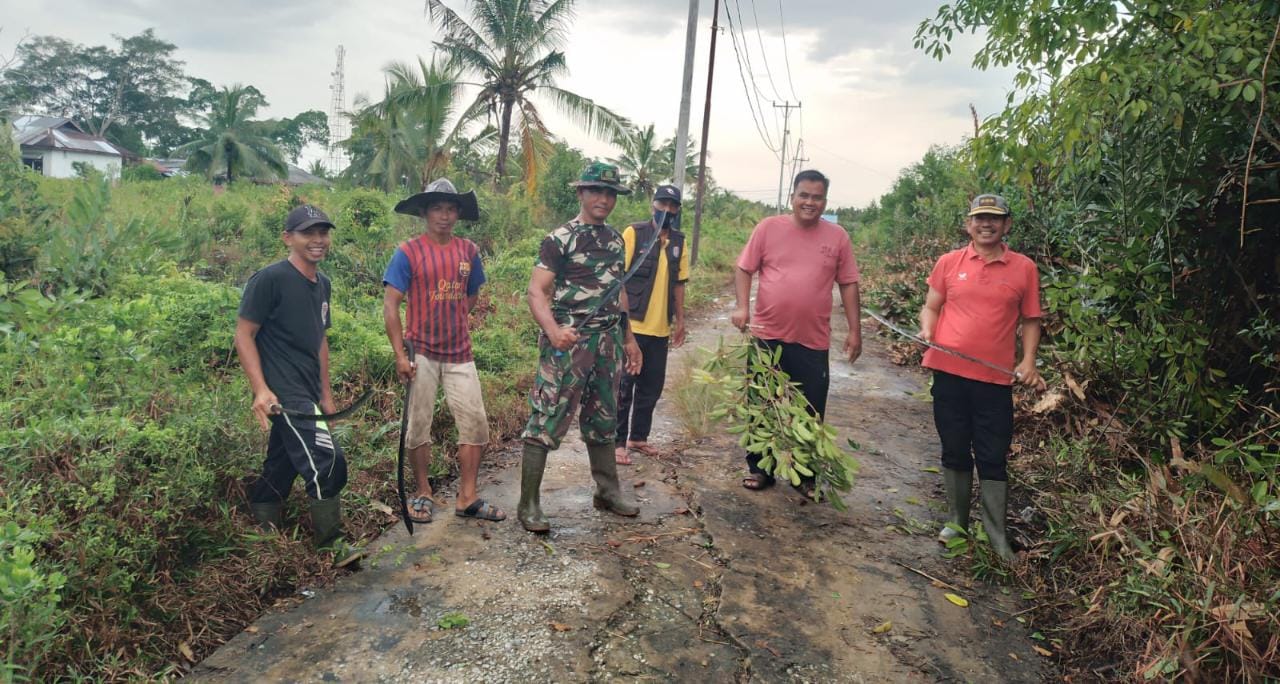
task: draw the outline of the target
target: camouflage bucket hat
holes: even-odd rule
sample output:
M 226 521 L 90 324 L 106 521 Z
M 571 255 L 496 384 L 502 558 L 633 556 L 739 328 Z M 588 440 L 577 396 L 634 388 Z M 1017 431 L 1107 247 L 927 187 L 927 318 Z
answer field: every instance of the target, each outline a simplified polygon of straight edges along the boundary
M 621 184 L 620 175 L 616 166 L 601 162 L 592 162 L 582 173 L 579 180 L 568 184 L 572 187 L 599 187 L 612 189 L 621 195 L 627 195 L 632 192 Z

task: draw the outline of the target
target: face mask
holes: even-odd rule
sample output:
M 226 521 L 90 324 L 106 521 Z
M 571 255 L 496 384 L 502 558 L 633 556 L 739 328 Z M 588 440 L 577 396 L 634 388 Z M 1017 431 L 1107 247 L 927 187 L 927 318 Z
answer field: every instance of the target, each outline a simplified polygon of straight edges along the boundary
M 671 230 L 678 230 L 680 226 L 680 214 L 678 213 L 666 212 L 663 224 L 658 228 L 663 228 Z M 657 213 L 659 212 L 655 212 L 654 221 L 656 224 Z

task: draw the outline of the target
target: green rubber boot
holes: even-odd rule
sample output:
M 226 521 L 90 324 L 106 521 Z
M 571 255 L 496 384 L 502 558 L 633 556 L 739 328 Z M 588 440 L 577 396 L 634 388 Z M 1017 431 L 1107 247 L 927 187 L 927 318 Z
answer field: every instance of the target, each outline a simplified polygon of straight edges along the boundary
M 982 507 L 982 522 L 992 547 L 999 556 L 1008 563 L 1016 558 L 1007 538 L 1006 529 L 1007 497 L 1008 483 L 1004 481 L 980 480 L 980 495 Z
M 275 533 L 283 527 L 283 502 L 268 502 L 266 503 L 250 503 L 249 507 L 251 515 L 260 531 L 267 534 Z
M 966 471 L 955 470 L 944 467 L 942 471 L 949 514 L 948 523 L 967 531 L 970 518 L 970 506 L 973 475 L 972 470 Z M 937 539 L 944 544 L 961 534 L 949 525 L 942 527 Z
M 618 478 L 613 444 L 604 444 L 600 445 L 587 445 L 592 474 L 597 486 L 592 504 L 597 508 L 607 510 L 621 516 L 632 517 L 639 515 L 639 506 L 622 495 Z
M 540 488 L 545 468 L 548 451 L 545 446 L 525 443 L 523 450 L 521 464 L 521 483 L 520 498 L 517 511 L 517 516 L 523 527 L 528 531 L 539 533 L 550 532 L 550 523 L 540 507 Z
M 334 567 L 344 567 L 358 560 L 364 555 L 362 549 L 348 544 L 341 536 L 341 505 L 338 496 L 327 499 L 310 501 L 310 510 L 313 528 L 313 544 L 320 549 L 334 552 Z

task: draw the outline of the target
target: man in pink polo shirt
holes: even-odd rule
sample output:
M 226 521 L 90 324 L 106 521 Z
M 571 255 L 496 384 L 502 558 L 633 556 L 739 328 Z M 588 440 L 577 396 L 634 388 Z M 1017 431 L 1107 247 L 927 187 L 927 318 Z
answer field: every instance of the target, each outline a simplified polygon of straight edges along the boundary
M 1011 214 L 1005 198 L 987 193 L 972 200 L 966 223 L 971 244 L 941 256 L 929 276 L 927 298 L 920 315 L 920 338 L 1014 371 L 1014 377 L 931 348 L 925 352 L 923 366 L 934 370 L 932 391 L 935 422 L 942 446 L 943 475 L 951 518 L 938 537 L 944 543 L 960 533 L 954 528 L 967 529 L 974 464 L 979 474 L 983 524 L 994 550 L 1007 561 L 1014 557 L 1006 535 L 1007 455 L 1012 439 L 1013 418 L 1012 383 L 1016 381 L 1043 390 L 1046 385 L 1037 372 L 1035 360 L 1041 334 L 1038 269 L 1030 259 L 1009 249 L 1002 240 L 1011 228 Z M 1021 330 L 1022 358 L 1014 367 L 1016 331 Z
M 819 420 L 824 416 L 829 384 L 830 323 L 833 285 L 838 285 L 849 331 L 842 353 L 852 363 L 861 353 L 859 274 L 848 234 L 838 225 L 822 219 L 830 180 L 818 171 L 808 170 L 798 173 L 793 182 L 792 214 L 767 217 L 756 226 L 737 262 L 735 281 L 737 306 L 731 316 L 732 323 L 744 332 L 750 329 L 758 345 L 770 349 L 782 348 L 779 366 L 799 386 Z M 759 490 L 774 485 L 774 478 L 758 467 L 759 455 L 747 454 L 748 473 L 741 482 L 746 489 Z M 753 316 L 749 308 L 752 279 L 760 274 Z M 813 478 L 806 478 L 799 487 L 807 496 L 813 489 Z

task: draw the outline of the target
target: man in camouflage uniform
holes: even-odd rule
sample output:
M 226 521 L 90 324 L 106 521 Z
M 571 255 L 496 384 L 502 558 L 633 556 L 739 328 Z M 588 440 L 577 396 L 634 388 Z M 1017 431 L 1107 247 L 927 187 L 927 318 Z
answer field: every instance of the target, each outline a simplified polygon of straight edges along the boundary
M 627 321 L 625 294 L 620 288 L 590 321 L 584 320 L 624 275 L 624 243 L 621 235 L 605 222 L 616 203 L 617 195 L 630 193 L 619 183 L 617 167 L 597 162 L 588 166 L 575 186 L 580 206 L 580 215 L 549 233 L 543 240 L 528 291 L 529 307 L 542 332 L 539 337 L 539 370 L 530 399 L 532 413 L 522 436 L 524 443 L 519 518 L 526 531 L 547 532 L 551 527 L 540 506 L 540 487 L 548 452 L 559 447 L 575 410 L 579 410 L 579 423 L 597 487 L 593 500 L 594 506 L 624 516 L 636 516 L 640 508 L 621 493 L 613 451 L 617 412 L 616 398 L 623 354 L 627 373 L 639 373 L 641 354 Z

